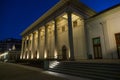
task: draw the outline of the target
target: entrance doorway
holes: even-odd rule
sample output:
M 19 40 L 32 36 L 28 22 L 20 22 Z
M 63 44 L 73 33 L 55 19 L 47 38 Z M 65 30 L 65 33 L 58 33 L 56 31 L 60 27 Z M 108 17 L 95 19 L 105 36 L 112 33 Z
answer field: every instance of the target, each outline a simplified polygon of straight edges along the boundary
M 37 59 L 37 51 L 35 51 L 34 59 Z
M 27 56 L 28 52 L 26 51 L 25 55 L 25 59 L 27 59 Z
M 31 59 L 31 51 L 29 51 L 29 59 Z
M 62 47 L 62 56 L 63 60 L 67 60 L 67 49 L 65 45 Z
M 119 60 L 120 58 L 120 33 L 116 33 L 118 34 L 115 34 L 116 42 L 117 50 Z
M 95 37 L 97 38 L 93 38 L 93 44 L 94 56 L 95 59 L 102 59 L 102 51 L 101 46 L 100 37 Z

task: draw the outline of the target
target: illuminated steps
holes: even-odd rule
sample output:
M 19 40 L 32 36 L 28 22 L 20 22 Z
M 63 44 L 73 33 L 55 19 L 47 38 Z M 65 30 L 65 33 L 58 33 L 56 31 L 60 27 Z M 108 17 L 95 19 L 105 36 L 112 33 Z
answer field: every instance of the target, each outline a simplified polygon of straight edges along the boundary
M 55 66 L 51 68 L 49 68 L 50 71 L 59 72 L 61 73 L 73 75 L 77 76 L 90 78 L 95 79 L 110 80 L 120 80 L 120 64 L 109 64 L 105 63 L 107 64 L 103 63 L 87 63 L 73 62 L 61 62 Z

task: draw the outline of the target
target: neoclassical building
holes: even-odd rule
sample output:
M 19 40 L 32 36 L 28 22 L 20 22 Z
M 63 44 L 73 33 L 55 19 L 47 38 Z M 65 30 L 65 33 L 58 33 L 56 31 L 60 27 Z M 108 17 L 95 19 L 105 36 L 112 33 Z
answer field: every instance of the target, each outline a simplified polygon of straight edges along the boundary
M 82 3 L 77 0 L 60 0 L 58 3 L 49 10 L 42 16 L 21 33 L 22 37 L 22 49 L 20 58 L 23 59 L 42 59 L 40 60 L 47 59 L 53 59 L 72 60 L 91 59 L 110 59 L 114 58 L 115 59 L 120 58 L 120 23 L 119 25 L 120 17 L 120 5 L 118 5 L 101 13 L 97 13 Z

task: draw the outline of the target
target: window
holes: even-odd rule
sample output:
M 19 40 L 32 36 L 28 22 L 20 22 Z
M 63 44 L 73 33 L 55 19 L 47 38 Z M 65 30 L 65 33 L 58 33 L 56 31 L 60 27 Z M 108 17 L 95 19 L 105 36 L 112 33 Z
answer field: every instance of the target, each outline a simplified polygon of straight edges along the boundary
M 95 39 L 94 39 L 93 43 L 94 41 L 94 45 L 100 44 L 100 40 L 101 39 L 97 38 Z
M 62 32 L 66 31 L 65 30 L 65 26 L 62 27 Z
M 116 33 L 115 36 L 116 41 L 116 45 L 117 49 L 118 57 L 120 60 L 120 33 Z
M 73 27 L 77 27 L 77 20 L 73 22 Z

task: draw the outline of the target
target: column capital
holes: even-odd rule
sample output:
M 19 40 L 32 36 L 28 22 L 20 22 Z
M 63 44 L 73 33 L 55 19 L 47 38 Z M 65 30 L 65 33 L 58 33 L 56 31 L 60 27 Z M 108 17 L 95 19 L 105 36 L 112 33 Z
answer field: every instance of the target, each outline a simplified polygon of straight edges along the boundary
M 45 24 L 44 27 L 48 27 L 49 25 L 50 24 Z
M 70 9 L 67 9 L 66 12 L 68 14 L 72 14 L 74 12 Z
M 31 35 L 29 35 L 28 37 L 30 40 Z
M 25 38 L 23 36 L 22 41 L 25 41 Z
M 57 20 L 57 18 L 54 18 L 53 21 L 56 22 Z

